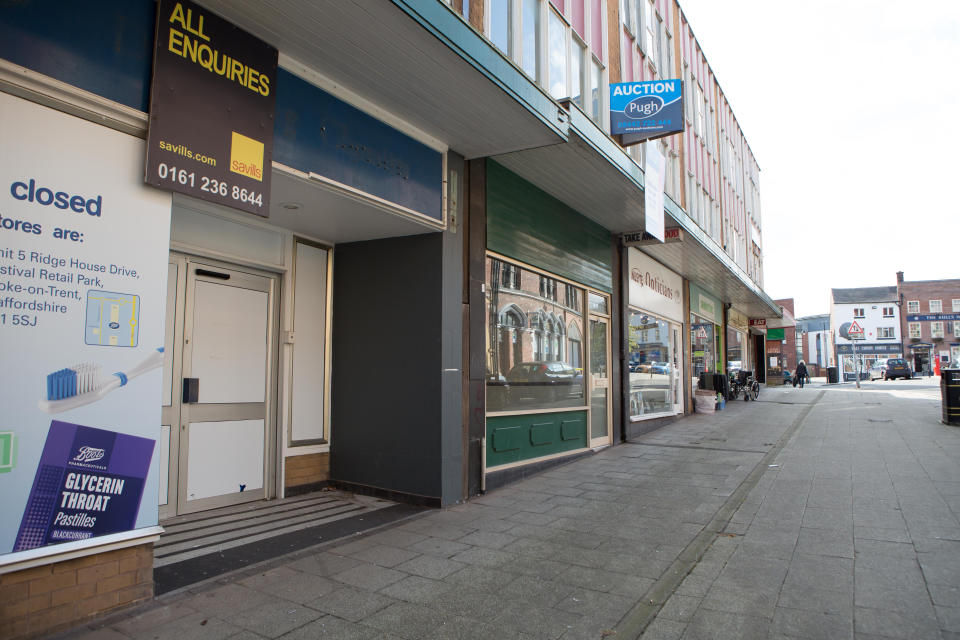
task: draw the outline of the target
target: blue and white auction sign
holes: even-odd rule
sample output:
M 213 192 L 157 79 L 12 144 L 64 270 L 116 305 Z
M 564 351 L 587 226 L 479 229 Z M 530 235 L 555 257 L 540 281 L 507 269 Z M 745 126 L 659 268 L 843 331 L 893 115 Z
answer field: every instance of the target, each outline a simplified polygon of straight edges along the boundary
M 682 80 L 658 80 L 654 81 L 610 84 L 610 101 L 611 135 L 632 135 L 636 141 L 661 137 L 683 131 L 684 125 Z
M 0 380 L 0 449 L 4 450 L 0 489 L 4 516 L 0 524 L 0 564 L 12 553 L 154 526 L 158 522 L 159 452 L 162 353 L 171 203 L 170 194 L 143 185 L 144 141 L 0 92 L 0 350 L 4 355 Z

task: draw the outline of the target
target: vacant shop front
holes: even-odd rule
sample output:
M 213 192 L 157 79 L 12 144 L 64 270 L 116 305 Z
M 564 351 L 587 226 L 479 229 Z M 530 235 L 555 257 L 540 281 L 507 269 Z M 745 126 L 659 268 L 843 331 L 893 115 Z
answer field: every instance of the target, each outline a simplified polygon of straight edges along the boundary
M 506 480 L 512 471 L 534 462 L 543 462 L 612 442 L 611 319 L 612 252 L 609 232 L 494 162 L 486 162 L 487 252 L 485 260 L 486 344 L 486 434 L 485 471 L 489 487 Z

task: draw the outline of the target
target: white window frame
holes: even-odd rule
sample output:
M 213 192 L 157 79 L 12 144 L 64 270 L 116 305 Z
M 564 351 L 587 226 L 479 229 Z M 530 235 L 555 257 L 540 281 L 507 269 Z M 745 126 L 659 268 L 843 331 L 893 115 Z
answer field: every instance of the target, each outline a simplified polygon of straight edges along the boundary
M 907 302 L 907 309 L 908 313 L 918 314 L 920 311 L 920 300 L 911 300 Z
M 895 331 L 895 327 L 877 327 L 877 339 L 896 339 Z
M 956 337 L 960 337 L 960 320 L 956 320 L 958 321 L 953 321 L 953 335 Z
M 894 307 L 883 307 L 883 317 L 887 318 L 888 317 L 894 317 Z
M 865 318 L 865 308 L 855 308 L 857 307 L 853 308 L 853 317 L 856 319 L 861 319 Z
M 929 313 L 942 313 L 942 299 L 930 299 L 928 302 Z
M 951 302 L 952 312 L 960 312 L 960 299 L 952 299 Z
M 909 322 L 908 325 L 908 332 L 910 338 L 921 338 L 922 334 L 921 327 L 921 323 L 917 322 Z
M 944 322 L 940 321 L 930 322 L 931 338 L 944 338 Z

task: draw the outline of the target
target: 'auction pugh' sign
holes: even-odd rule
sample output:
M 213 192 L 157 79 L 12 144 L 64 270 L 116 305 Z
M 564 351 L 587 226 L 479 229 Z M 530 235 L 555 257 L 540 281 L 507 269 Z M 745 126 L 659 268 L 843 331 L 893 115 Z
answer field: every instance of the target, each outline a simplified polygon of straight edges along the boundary
M 278 51 L 270 46 L 199 6 L 185 1 L 159 0 L 146 169 L 146 180 L 149 184 L 268 217 Z
M 658 138 L 684 131 L 682 80 L 658 80 L 646 82 L 614 83 L 610 85 L 610 100 L 611 134 L 628 136 L 631 143 Z

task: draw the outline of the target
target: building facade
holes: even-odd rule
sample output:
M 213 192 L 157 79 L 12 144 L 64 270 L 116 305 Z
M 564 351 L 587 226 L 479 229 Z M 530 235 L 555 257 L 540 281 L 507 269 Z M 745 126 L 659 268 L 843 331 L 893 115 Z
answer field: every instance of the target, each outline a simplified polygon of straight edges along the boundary
M 39 579 L 29 597 L 7 603 L 9 636 L 35 635 L 151 596 L 152 547 L 166 518 L 309 492 L 329 484 L 437 507 L 448 506 L 600 446 L 612 445 L 689 413 L 699 373 L 765 366 L 764 323 L 783 311 L 763 291 L 759 166 L 681 8 L 671 0 L 412 1 L 295 3 L 283 10 L 251 1 L 160 2 L 108 0 L 94 13 L 83 6 L 23 2 L 0 13 L 0 116 L 10 233 L 7 309 L 30 309 L 31 334 L 1 326 L 4 349 L 56 372 L 63 352 L 105 362 L 124 388 L 85 409 L 36 401 L 35 377 L 4 373 L 4 387 L 25 418 L 0 441 L 7 512 L 18 514 L 0 533 L 0 583 Z M 142 496 L 105 535 L 67 531 L 52 545 L 40 465 L 61 423 L 89 436 L 130 429 L 147 455 L 136 484 Z M 208 104 L 181 125 L 213 129 L 245 100 L 212 97 L 237 86 L 275 99 L 247 133 L 235 129 L 228 174 L 253 173 L 270 193 L 229 188 L 204 175 L 219 159 L 193 138 L 147 142 L 177 79 L 156 83 L 155 62 L 171 52 L 205 70 L 199 81 Z M 609 134 L 609 84 L 672 77 L 685 82 L 684 132 L 635 146 Z M 676 241 L 648 244 L 624 240 L 645 227 L 646 152 L 665 156 L 664 218 Z M 208 42 L 217 20 L 273 51 L 274 67 L 243 62 L 253 49 L 234 50 L 230 71 Z M 84 566 L 116 562 L 123 577 L 104 576 L 92 594 L 65 592 Z M 158 148 L 178 158 L 163 165 L 159 182 L 143 180 Z M 73 323 L 84 327 L 84 342 L 73 344 Z M 133 295 L 136 281 L 148 277 L 152 288 Z M 69 522 L 87 522 L 83 509 L 71 509 Z M 37 357 L 51 340 L 59 357 Z M 86 457 L 110 447 L 83 445 Z M 69 288 L 49 280 L 74 277 Z
M 916 281 L 905 281 L 903 271 L 897 273 L 897 291 L 902 313 L 900 327 L 903 351 L 916 372 L 930 375 L 935 369 L 935 363 L 938 359 L 941 364 L 960 362 L 960 279 Z
M 862 378 L 877 359 L 903 357 L 903 345 L 900 333 L 901 325 L 897 286 L 831 289 L 830 323 L 841 380 L 855 380 L 858 370 Z M 851 340 L 841 335 L 841 330 L 845 325 L 850 329 L 854 324 L 862 330 L 863 339 Z

